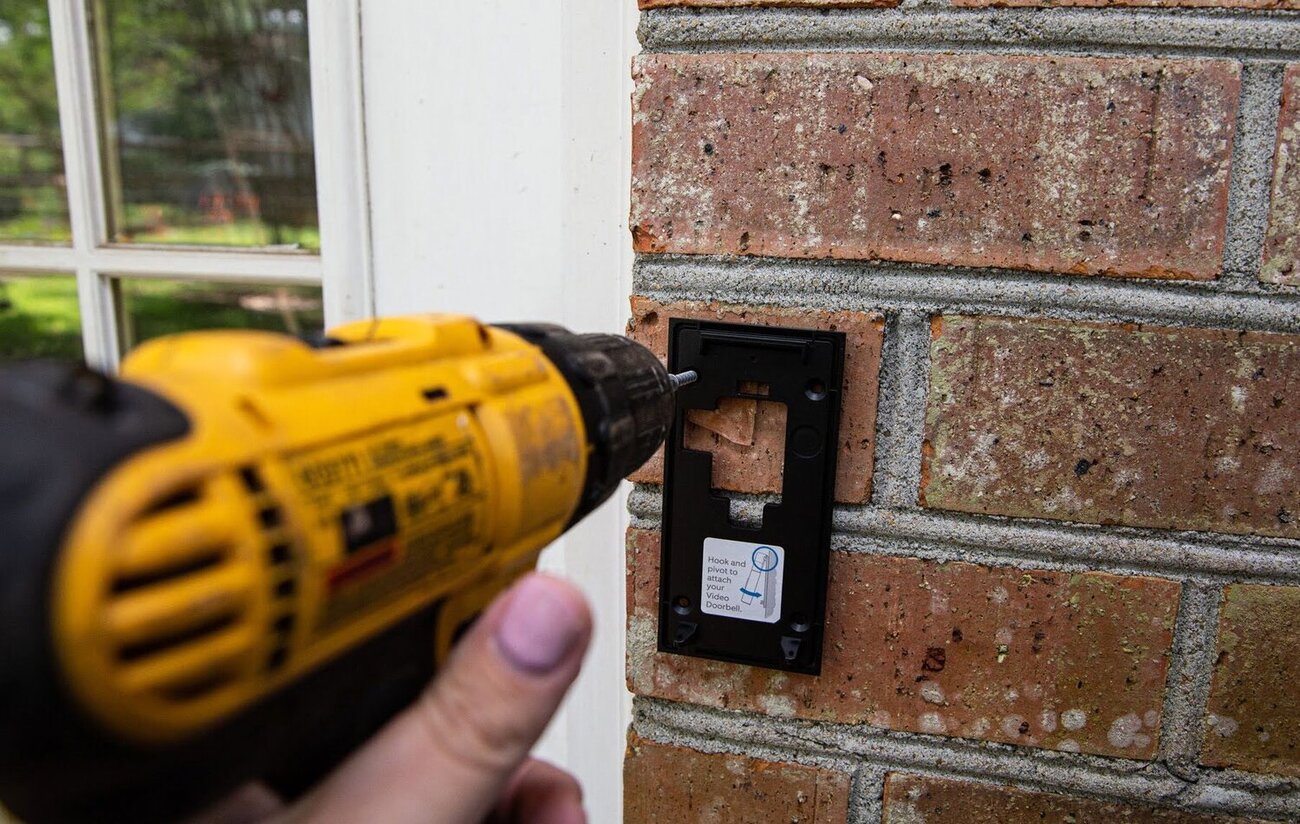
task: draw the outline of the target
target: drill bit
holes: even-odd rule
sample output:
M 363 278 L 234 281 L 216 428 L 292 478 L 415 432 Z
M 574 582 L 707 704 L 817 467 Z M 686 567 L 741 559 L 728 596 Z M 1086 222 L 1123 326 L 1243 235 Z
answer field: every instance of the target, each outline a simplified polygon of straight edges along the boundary
M 673 374 L 669 374 L 669 379 L 673 392 L 677 392 L 682 388 L 694 383 L 698 380 L 699 376 L 697 372 L 693 370 L 689 370 L 681 373 Z

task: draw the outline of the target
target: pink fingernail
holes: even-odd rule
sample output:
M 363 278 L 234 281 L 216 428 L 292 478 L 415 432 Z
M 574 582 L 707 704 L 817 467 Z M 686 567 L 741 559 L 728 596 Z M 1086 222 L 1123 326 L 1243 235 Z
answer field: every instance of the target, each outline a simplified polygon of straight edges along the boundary
M 551 671 L 560 664 L 579 641 L 584 623 L 582 614 L 576 611 L 573 601 L 559 582 L 539 575 L 524 580 L 511 595 L 509 604 L 495 634 L 498 647 L 510 663 L 518 669 L 535 674 L 541 674 Z

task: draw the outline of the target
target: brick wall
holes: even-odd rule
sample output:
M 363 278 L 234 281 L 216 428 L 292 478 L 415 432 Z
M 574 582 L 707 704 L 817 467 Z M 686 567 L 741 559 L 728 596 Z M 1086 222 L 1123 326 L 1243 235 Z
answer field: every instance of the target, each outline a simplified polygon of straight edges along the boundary
M 868 822 L 1207 821 L 1300 820 L 1300 173 L 1300 23 L 1291 0 L 878 0 L 641 0 L 643 53 L 634 66 L 632 241 L 638 253 L 630 332 L 662 353 L 670 316 L 843 329 L 849 339 L 823 674 L 812 678 L 656 652 L 661 463 L 638 473 L 628 545 L 628 685 L 638 698 L 625 767 L 627 820 Z M 780 490 L 783 419 L 770 404 L 735 399 L 689 420 L 687 443 L 714 453 L 714 483 L 743 518 Z

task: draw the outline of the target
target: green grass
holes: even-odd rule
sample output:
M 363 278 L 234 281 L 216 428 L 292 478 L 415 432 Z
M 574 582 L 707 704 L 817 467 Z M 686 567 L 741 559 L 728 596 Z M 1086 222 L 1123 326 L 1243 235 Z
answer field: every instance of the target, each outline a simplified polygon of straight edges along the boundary
M 71 276 L 43 276 L 0 279 L 0 298 L 9 303 L 0 312 L 0 358 L 30 357 L 50 357 L 79 360 L 82 356 L 82 347 L 76 283 Z
M 161 335 L 198 329 L 241 328 L 288 331 L 285 314 L 275 305 L 251 307 L 240 304 L 253 296 L 277 295 L 282 287 L 164 281 L 139 279 L 122 281 L 121 288 L 124 314 L 131 345 Z M 48 357 L 78 359 L 82 357 L 81 334 L 75 281 L 67 276 L 37 276 L 0 279 L 0 296 L 9 304 L 0 310 L 0 358 Z M 294 304 L 290 312 L 302 334 L 319 332 L 323 324 L 318 287 L 284 287 Z
M 70 225 L 65 214 L 60 218 L 36 214 L 25 214 L 8 221 L 0 222 L 0 240 L 15 241 L 32 241 L 67 244 L 71 241 Z
M 306 251 L 319 251 L 319 229 L 313 226 L 293 227 L 281 227 L 277 236 L 273 227 L 259 220 L 240 219 L 227 223 L 206 222 L 196 213 L 169 206 L 131 204 L 126 207 L 124 221 L 127 228 L 119 233 L 125 241 L 133 243 L 248 247 L 252 248 L 276 245 L 295 245 Z
M 125 313 L 130 320 L 132 342 L 136 343 L 163 335 L 199 329 L 240 328 L 288 332 L 284 314 L 274 307 L 252 309 L 239 305 L 242 297 L 275 295 L 283 287 L 198 283 L 182 283 L 141 279 L 123 281 L 121 290 Z M 302 333 L 315 333 L 323 329 L 323 315 L 319 305 L 320 289 L 313 287 L 284 287 L 291 298 L 313 306 L 293 309 L 291 313 Z
M 169 209 L 132 206 L 127 208 L 126 223 L 130 228 L 120 234 L 121 242 L 144 244 L 238 247 L 253 249 L 276 245 L 295 245 L 304 251 L 319 252 L 319 231 L 317 227 L 281 227 L 278 236 L 272 227 L 258 220 L 243 219 L 225 223 L 204 223 L 198 216 Z M 57 203 L 53 208 L 29 211 L 7 221 L 0 221 L 0 240 L 9 240 L 69 243 L 71 235 L 66 213 L 60 215 Z

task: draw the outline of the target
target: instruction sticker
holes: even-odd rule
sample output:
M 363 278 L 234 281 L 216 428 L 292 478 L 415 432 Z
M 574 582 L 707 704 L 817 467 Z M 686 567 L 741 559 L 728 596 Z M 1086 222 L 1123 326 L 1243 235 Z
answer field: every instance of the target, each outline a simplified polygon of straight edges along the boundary
M 770 545 L 706 537 L 704 544 L 700 606 L 703 613 L 775 624 L 781 616 L 784 552 L 782 547 Z

